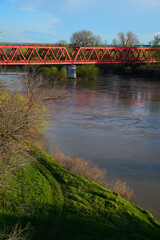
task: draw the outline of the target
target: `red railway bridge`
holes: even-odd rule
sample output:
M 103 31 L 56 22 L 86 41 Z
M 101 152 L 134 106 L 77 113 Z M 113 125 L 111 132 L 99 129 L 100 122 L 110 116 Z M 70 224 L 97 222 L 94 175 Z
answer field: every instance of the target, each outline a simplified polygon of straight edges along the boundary
M 0 65 L 38 65 L 61 64 L 66 65 L 66 64 L 70 65 L 85 64 L 96 64 L 131 63 L 155 63 L 160 62 L 160 48 L 156 48 L 146 47 L 148 48 L 140 47 L 77 47 L 72 50 L 68 50 L 64 47 L 50 46 L 30 46 L 8 45 L 0 45 Z

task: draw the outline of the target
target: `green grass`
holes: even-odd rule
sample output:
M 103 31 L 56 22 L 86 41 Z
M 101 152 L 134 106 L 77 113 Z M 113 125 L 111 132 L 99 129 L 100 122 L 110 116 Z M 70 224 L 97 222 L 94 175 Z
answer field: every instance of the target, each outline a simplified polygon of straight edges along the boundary
M 63 169 L 54 161 L 52 157 L 35 147 L 31 146 L 31 154 L 29 157 L 34 159 L 34 162 L 22 169 L 18 170 L 13 178 L 8 181 L 12 184 L 6 192 L 4 197 L 0 199 L 0 233 L 6 225 L 12 227 L 18 222 L 24 227 L 29 221 L 33 227 L 34 225 L 35 233 L 32 240 L 48 240 L 52 239 L 65 240 L 149 240 L 153 239 L 158 240 L 160 236 L 160 223 L 154 219 L 150 213 L 128 202 L 121 198 L 116 196 L 111 192 L 98 185 L 91 181 L 86 180 Z M 13 189 L 9 190 L 12 186 Z M 4 204 L 5 197 L 5 206 Z

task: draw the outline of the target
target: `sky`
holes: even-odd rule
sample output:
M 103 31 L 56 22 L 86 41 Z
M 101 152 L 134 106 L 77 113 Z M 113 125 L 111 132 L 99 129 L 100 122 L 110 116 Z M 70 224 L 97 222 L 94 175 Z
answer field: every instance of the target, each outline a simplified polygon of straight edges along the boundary
M 0 42 L 7 42 L 50 43 L 54 43 L 63 40 L 70 42 L 70 38 L 73 33 L 84 29 L 92 31 L 96 35 L 100 35 L 103 41 L 107 41 L 108 44 L 111 44 L 112 40 L 117 37 L 117 33 L 131 31 L 137 35 L 140 43 L 146 44 L 154 38 L 154 36 L 160 33 L 160 0 L 0 0 Z

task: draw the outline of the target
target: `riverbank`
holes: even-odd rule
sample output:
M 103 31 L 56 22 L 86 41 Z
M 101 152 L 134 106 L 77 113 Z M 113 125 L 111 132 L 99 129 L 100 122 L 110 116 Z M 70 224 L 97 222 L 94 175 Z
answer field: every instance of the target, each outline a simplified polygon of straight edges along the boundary
M 152 63 L 136 64 L 132 63 L 130 64 L 98 64 L 94 66 L 95 65 L 90 65 L 90 67 L 86 65 L 78 66 L 78 77 L 82 77 L 87 79 L 89 74 L 90 78 L 94 80 L 96 76 L 105 74 L 120 75 L 138 77 L 142 77 L 149 78 L 153 80 L 160 80 L 160 63 Z M 34 66 L 34 67 L 48 78 L 50 77 L 53 81 L 54 78 L 58 80 L 58 78 L 63 80 L 67 79 L 67 74 L 68 73 L 64 72 L 63 66 L 56 66 L 47 65 L 42 67 L 41 65 L 39 66 Z M 0 66 L 0 72 L 8 72 L 24 71 L 24 67 L 25 66 Z M 32 68 L 32 66 L 26 66 L 25 68 Z M 52 67 L 54 71 L 50 71 Z M 56 76 L 59 74 L 61 76 Z
M 145 63 L 143 64 L 110 64 L 98 65 L 98 68 L 104 73 L 113 74 L 113 75 L 115 74 L 127 76 L 142 77 L 149 78 L 155 80 L 160 80 L 160 64 L 158 63 Z
M 100 75 L 102 76 L 106 74 L 129 76 L 145 78 L 149 78 L 153 80 L 159 80 L 160 78 L 160 64 L 158 63 L 132 64 L 134 63 L 130 64 L 107 64 L 87 65 L 78 65 L 77 68 L 77 77 L 78 79 L 89 80 L 94 80 Z M 54 67 L 48 66 L 50 67 L 39 67 L 40 71 L 48 78 L 52 79 L 60 79 L 61 81 L 61 77 L 57 78 L 57 72 L 59 68 L 59 75 L 62 75 L 61 72 L 64 68 L 58 67 L 55 72 L 55 67 Z M 64 73 L 62 78 L 64 81 L 66 77 L 67 79 L 67 72 L 65 75 Z M 54 71 L 50 71 L 53 67 Z
M 91 181 L 82 178 L 63 169 L 55 162 L 53 158 L 41 150 L 31 145 L 30 152 L 26 157 L 31 159 L 32 163 L 22 168 L 15 172 L 14 177 L 9 179 L 12 190 L 8 188 L 0 201 L 0 233 L 6 227 L 13 227 L 18 221 L 23 227 L 29 222 L 34 229 L 33 236 L 29 239 L 40 240 L 58 239 L 65 240 L 85 240 L 92 239 L 96 240 L 103 239 L 115 240 L 124 239 L 132 239 L 137 240 L 141 239 L 150 240 L 157 240 L 160 234 L 160 223 L 154 219 L 150 213 L 128 202 L 116 195 Z

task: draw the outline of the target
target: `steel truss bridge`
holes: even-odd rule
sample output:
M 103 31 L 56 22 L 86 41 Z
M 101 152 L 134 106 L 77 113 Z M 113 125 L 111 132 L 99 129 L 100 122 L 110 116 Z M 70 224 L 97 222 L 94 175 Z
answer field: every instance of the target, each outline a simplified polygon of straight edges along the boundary
M 100 64 L 123 63 L 155 63 L 160 62 L 160 48 L 152 48 L 146 47 L 148 48 L 138 47 L 77 47 L 72 50 L 68 50 L 64 47 L 50 46 L 28 46 L 0 45 L 0 65 L 28 65 L 32 64 L 37 65 L 61 64 L 65 65 L 67 64 L 71 65 L 75 64 Z

